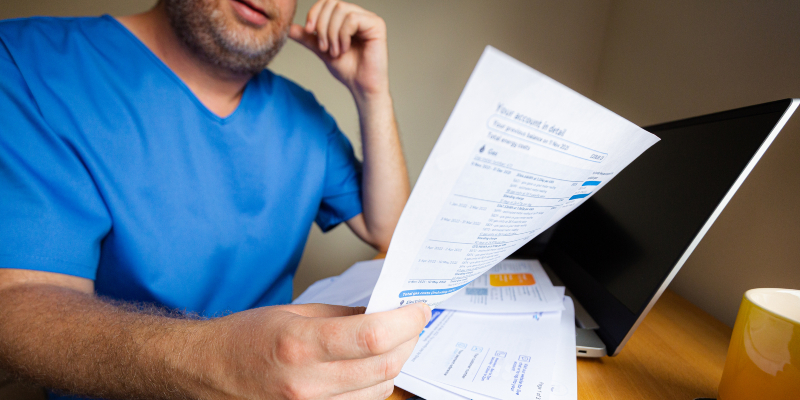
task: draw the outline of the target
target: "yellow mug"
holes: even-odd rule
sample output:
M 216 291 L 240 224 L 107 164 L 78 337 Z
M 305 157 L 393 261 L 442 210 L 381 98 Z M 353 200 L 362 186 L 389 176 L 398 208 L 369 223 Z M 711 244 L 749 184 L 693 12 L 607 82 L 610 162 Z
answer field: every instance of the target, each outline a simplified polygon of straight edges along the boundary
M 719 400 L 762 399 L 769 400 L 800 399 L 800 290 L 780 289 L 751 289 L 745 293 L 736 319 L 719 390 Z

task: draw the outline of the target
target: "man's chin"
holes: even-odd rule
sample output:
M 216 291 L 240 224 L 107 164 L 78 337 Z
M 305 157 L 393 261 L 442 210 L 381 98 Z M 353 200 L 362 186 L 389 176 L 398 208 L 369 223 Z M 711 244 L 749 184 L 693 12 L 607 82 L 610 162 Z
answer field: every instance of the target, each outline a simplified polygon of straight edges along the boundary
M 281 19 L 267 19 L 267 25 L 258 27 L 241 20 L 241 16 L 227 3 L 233 0 L 223 0 L 216 4 L 194 0 L 166 0 L 166 9 L 172 25 L 179 37 L 199 58 L 223 71 L 236 74 L 254 74 L 263 70 L 281 48 L 287 37 L 288 29 L 281 25 Z M 265 13 L 262 17 L 267 18 Z
M 266 40 L 273 42 L 265 48 L 248 50 L 240 43 L 236 46 L 229 47 L 225 51 L 214 54 L 215 58 L 215 64 L 233 73 L 242 74 L 256 74 L 262 71 L 271 62 L 275 55 L 279 52 L 288 37 L 284 34 L 274 38 L 267 38 Z

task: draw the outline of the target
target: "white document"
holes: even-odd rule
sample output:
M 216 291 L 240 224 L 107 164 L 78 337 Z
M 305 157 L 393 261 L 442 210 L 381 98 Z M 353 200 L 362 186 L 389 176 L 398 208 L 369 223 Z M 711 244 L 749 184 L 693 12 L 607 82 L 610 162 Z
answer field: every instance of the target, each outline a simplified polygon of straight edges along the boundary
M 403 367 L 403 372 L 426 381 L 440 383 L 504 400 L 517 399 L 535 399 L 541 397 L 543 390 L 550 387 L 555 361 L 561 312 L 554 312 L 530 314 L 504 314 L 500 315 L 473 313 L 445 310 L 434 310 L 436 318 L 430 326 L 423 331 L 413 352 Z
M 537 260 L 504 260 L 468 284 L 464 289 L 457 292 L 450 298 L 438 304 L 437 308 L 474 312 L 503 313 L 527 313 L 563 310 L 563 299 L 564 293 L 556 291 L 545 271 Z
M 479 395 L 481 394 L 463 396 L 452 391 L 445 389 L 445 386 L 438 386 L 402 372 L 394 379 L 395 386 L 399 387 L 409 392 L 425 399 L 446 400 L 460 400 L 471 399 L 475 400 L 494 399 L 494 397 Z
M 564 312 L 547 314 L 561 314 L 558 330 L 558 347 L 555 354 L 555 364 L 551 372 L 552 376 L 550 383 L 540 382 L 535 385 L 535 397 L 527 397 L 531 393 L 521 391 L 519 396 L 515 395 L 511 398 L 532 398 L 543 400 L 577 400 L 578 396 L 577 388 L 578 384 L 577 368 L 575 356 L 575 310 L 571 298 L 564 297 Z M 473 391 L 464 389 L 462 385 L 458 387 L 432 380 L 428 377 L 416 376 L 407 372 L 408 362 L 400 374 L 394 381 L 397 386 L 424 398 L 431 399 L 453 400 L 470 399 L 476 400 L 491 399 L 504 399 L 510 397 L 502 397 L 502 392 L 481 394 Z M 495 344 L 502 346 L 505 339 L 499 331 L 493 329 Z
M 544 395 L 543 400 L 577 400 L 577 371 L 576 348 L 576 334 L 574 304 L 570 297 L 564 297 L 565 310 L 562 314 L 560 326 L 560 339 L 557 351 L 555 366 L 550 388 L 549 397 Z
M 291 303 L 294 304 L 321 303 L 325 304 L 349 306 L 365 306 L 368 301 L 380 274 L 384 259 L 357 262 L 340 275 L 315 282 Z
M 550 387 L 541 392 L 541 397 L 537 398 L 543 400 L 577 400 L 577 377 L 575 347 L 574 305 L 570 297 L 564 297 L 565 308 L 562 313 L 559 328 L 559 342 Z M 447 400 L 456 400 L 471 399 L 476 400 L 495 399 L 499 397 L 481 394 L 462 389 L 449 385 L 418 378 L 403 371 L 394 381 L 395 385 L 426 399 Z
M 649 147 L 659 140 L 655 136 L 553 80 L 491 47 L 486 47 L 426 163 L 395 230 L 381 275 L 369 303 L 367 313 L 390 310 L 411 302 L 425 302 L 433 307 L 478 277 L 582 203 Z

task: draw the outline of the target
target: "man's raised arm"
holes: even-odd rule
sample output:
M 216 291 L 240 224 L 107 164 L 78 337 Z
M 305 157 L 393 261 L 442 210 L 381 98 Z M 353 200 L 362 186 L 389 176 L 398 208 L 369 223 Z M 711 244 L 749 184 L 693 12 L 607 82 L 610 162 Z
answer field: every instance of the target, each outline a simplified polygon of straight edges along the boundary
M 430 318 L 428 306 L 414 305 L 389 312 L 363 315 L 363 309 L 323 305 L 281 306 L 258 308 L 214 319 L 190 319 L 138 305 L 109 303 L 93 295 L 93 281 L 54 273 L 0 268 L 0 367 L 38 384 L 65 392 L 94 397 L 172 399 L 202 398 L 213 399 L 263 398 L 270 399 L 318 399 L 334 397 L 345 399 L 384 399 L 392 392 L 392 381 L 413 349 L 419 333 Z
M 355 5 L 335 0 L 320 0 L 309 10 L 306 26 L 292 25 L 289 36 L 317 54 L 326 64 L 331 73 L 350 90 L 358 108 L 364 157 L 363 184 L 363 213 L 347 221 L 348 226 L 363 240 L 382 251 L 387 250 L 393 232 L 410 192 L 409 180 L 400 142 L 392 101 L 389 91 L 387 33 L 385 22 L 378 16 Z

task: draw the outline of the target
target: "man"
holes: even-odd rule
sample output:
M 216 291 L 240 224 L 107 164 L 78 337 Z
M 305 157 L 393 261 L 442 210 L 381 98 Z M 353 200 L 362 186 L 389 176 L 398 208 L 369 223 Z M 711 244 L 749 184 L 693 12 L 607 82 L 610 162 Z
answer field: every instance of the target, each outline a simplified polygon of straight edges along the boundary
M 319 305 L 285 306 L 291 300 L 291 282 L 312 220 L 325 231 L 344 221 L 362 240 L 384 251 L 410 191 L 388 89 L 386 30 L 381 18 L 354 5 L 332 0 L 321 0 L 310 9 L 305 26 L 292 25 L 295 0 L 163 0 L 147 13 L 122 18 L 26 19 L 0 23 L 0 305 L 0 367 L 61 393 L 104 398 L 154 398 L 382 399 L 392 391 L 392 380 L 410 353 L 431 312 L 422 304 L 365 316 L 362 309 Z M 364 156 L 363 169 L 336 124 L 309 92 L 264 69 L 288 36 L 306 46 L 324 61 L 332 74 L 350 89 L 359 111 Z M 188 318 L 166 310 L 177 309 L 211 318 Z

